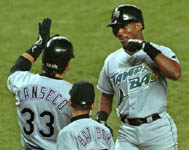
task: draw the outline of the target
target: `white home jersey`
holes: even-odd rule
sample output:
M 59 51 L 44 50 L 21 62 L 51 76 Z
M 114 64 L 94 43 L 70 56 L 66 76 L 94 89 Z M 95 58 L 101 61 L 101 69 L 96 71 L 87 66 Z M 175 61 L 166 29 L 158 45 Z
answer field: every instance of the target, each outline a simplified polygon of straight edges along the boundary
M 58 136 L 57 141 L 57 150 L 114 150 L 114 144 L 112 136 L 108 128 L 105 126 L 90 118 L 84 118 L 74 121 L 70 124 L 61 130 Z
M 24 149 L 30 150 L 34 149 L 36 150 L 40 149 L 45 150 L 56 150 L 56 142 L 57 136 L 59 132 L 62 128 L 70 123 L 71 114 L 71 110 L 69 106 L 68 107 L 69 91 L 73 85 L 63 80 L 53 79 L 42 76 L 25 71 L 17 71 L 9 76 L 7 83 L 8 89 L 15 95 L 18 117 L 18 121 L 21 131 L 21 138 Z
M 155 113 L 160 113 L 166 110 L 167 102 L 166 94 L 167 92 L 167 82 L 165 77 L 158 69 L 156 65 L 150 58 L 143 50 L 138 51 L 138 52 L 131 56 L 126 53 L 123 48 L 122 48 L 110 54 L 106 59 L 100 75 L 97 87 L 101 92 L 108 94 L 115 94 L 117 98 L 117 112 L 118 116 L 125 115 L 129 118 L 142 118 L 146 117 Z M 176 56 L 169 48 L 151 43 L 154 47 L 161 51 L 164 55 L 173 60 L 179 63 L 179 62 Z

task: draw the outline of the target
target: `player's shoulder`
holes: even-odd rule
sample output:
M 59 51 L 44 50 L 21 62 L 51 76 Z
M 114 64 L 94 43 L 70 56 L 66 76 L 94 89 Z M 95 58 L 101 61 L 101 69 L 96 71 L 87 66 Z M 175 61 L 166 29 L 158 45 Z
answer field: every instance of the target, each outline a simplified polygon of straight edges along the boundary
M 8 83 L 9 82 L 13 83 L 11 84 L 16 83 L 24 83 L 22 82 L 28 79 L 30 79 L 34 76 L 36 75 L 28 71 L 17 71 L 9 75 L 8 79 Z
M 15 71 L 15 72 L 9 75 L 9 77 L 15 76 L 13 77 L 18 76 L 22 77 L 25 76 L 29 76 L 34 75 L 34 74 L 28 71 Z
M 158 45 L 153 43 L 151 43 L 153 46 L 159 50 L 166 56 L 179 63 L 180 63 L 175 53 L 168 47 L 162 45 Z
M 87 124 L 85 123 L 87 122 L 83 123 L 83 119 L 79 119 L 79 120 L 74 121 L 69 124 L 62 129 L 59 133 L 59 135 L 72 134 L 74 134 L 80 130 L 83 126 L 83 125 Z
M 107 132 L 110 132 L 108 128 L 103 124 L 102 124 L 95 120 L 91 119 L 91 122 L 93 125 L 94 126 L 97 128 L 97 127 L 102 129 Z
M 168 47 L 163 45 L 159 45 L 151 42 L 150 44 L 152 44 L 152 46 L 153 46 L 162 52 L 168 51 L 169 53 L 169 51 L 172 52 L 172 50 Z
M 118 61 L 123 60 L 121 59 L 125 60 L 127 56 L 127 55 L 123 48 L 121 48 L 111 53 L 107 56 L 105 60 L 105 64 L 114 63 L 116 63 Z
M 72 87 L 72 83 L 69 82 L 65 80 L 62 80 L 62 81 L 66 87 L 71 88 Z
M 117 50 L 113 52 L 112 52 L 108 55 L 106 59 L 111 59 L 116 57 L 114 56 L 118 56 L 123 54 L 124 53 L 124 49 L 122 48 L 121 48 Z
M 63 135 L 72 134 L 76 131 L 73 131 L 77 129 L 78 128 L 75 128 L 74 122 L 69 123 L 67 126 L 66 126 L 62 128 L 58 134 L 59 134 L 59 136 Z

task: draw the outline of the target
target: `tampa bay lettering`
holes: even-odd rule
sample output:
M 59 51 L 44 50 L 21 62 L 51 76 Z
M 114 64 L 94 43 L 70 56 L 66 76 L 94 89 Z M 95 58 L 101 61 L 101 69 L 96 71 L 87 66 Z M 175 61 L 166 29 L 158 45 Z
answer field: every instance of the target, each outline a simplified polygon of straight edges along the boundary
M 112 76 L 111 77 L 112 82 L 113 80 L 114 85 L 118 85 L 123 81 L 125 81 L 129 76 L 128 82 L 129 80 L 129 89 L 131 89 L 142 86 L 143 84 L 147 84 L 157 81 L 158 77 L 158 74 L 152 71 L 152 68 L 148 65 L 142 65 L 138 66 L 131 68 L 127 71 L 122 73 L 117 73 Z M 139 76 L 138 74 L 144 74 L 143 76 Z

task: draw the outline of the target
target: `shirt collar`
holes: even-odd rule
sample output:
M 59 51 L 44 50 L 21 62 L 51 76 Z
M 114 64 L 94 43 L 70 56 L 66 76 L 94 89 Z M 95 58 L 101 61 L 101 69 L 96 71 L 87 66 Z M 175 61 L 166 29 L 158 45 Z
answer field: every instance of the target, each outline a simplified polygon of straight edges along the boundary
M 71 118 L 71 122 L 81 119 L 88 118 L 90 118 L 89 114 L 81 114 L 83 115 L 79 115 Z

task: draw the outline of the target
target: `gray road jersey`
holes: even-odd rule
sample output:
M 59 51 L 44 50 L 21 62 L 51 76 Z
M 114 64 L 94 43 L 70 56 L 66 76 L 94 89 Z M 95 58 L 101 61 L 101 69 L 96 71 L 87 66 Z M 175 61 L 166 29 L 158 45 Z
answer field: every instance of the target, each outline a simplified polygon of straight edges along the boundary
M 80 119 L 73 122 L 61 130 L 58 136 L 57 141 L 57 150 L 114 150 L 114 144 L 113 139 L 110 132 L 108 128 L 101 124 L 96 121 L 89 118 L 83 118 L 85 119 Z
M 71 114 L 71 110 L 67 103 L 69 98 L 69 93 L 68 93 L 72 86 L 73 85 L 63 80 L 52 79 L 42 76 L 28 72 L 18 71 L 9 76 L 7 83 L 8 89 L 15 95 L 18 117 L 18 121 L 21 131 L 21 140 L 23 147 L 31 149 L 37 149 L 40 147 L 45 150 L 56 150 L 56 139 L 59 132 L 63 127 L 70 123 Z
M 143 50 L 138 51 L 138 52 L 131 56 L 126 53 L 123 48 L 122 48 L 110 54 L 106 59 L 103 67 L 101 71 L 97 87 L 100 91 L 109 94 L 115 94 L 117 99 L 117 112 L 118 116 L 123 115 L 128 115 L 128 118 L 139 118 L 145 117 L 154 113 L 158 113 L 166 111 L 167 99 L 166 100 L 167 88 L 167 82 L 165 77 L 158 69 L 156 65 L 150 58 Z M 179 62 L 176 56 L 169 48 L 150 43 L 155 47 L 161 51 L 164 55 L 179 63 Z

